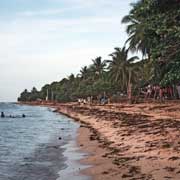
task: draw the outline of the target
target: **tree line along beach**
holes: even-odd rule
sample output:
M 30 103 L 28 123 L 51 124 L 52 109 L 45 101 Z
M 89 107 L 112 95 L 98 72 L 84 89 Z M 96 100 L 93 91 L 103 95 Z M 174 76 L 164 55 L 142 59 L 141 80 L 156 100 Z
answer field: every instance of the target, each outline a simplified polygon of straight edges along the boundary
M 77 75 L 72 74 L 58 82 L 54 82 L 44 85 L 39 91 L 34 87 L 30 92 L 26 89 L 21 93 L 18 99 L 20 104 L 38 105 L 54 107 L 56 111 L 69 117 L 81 123 L 79 130 L 77 141 L 79 146 L 84 152 L 88 152 L 89 156 L 81 160 L 82 164 L 93 165 L 80 173 L 91 176 L 94 180 L 144 179 L 149 180 L 180 179 L 180 112 L 179 114 L 180 106 L 180 49 L 180 0 L 141 0 L 132 4 L 129 14 L 122 19 L 122 23 L 126 25 L 126 29 L 128 37 L 124 47 L 116 47 L 112 53 L 110 53 L 109 58 L 104 60 L 101 56 L 93 59 L 91 65 L 84 66 Z M 134 52 L 141 52 L 142 58 L 129 55 Z

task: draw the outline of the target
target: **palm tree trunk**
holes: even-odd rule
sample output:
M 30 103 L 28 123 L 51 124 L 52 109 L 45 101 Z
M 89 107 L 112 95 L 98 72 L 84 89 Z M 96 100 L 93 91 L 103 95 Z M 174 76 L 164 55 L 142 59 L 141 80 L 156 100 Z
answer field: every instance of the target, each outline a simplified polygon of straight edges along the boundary
M 129 76 L 127 88 L 128 99 L 131 103 L 132 99 L 132 88 L 131 79 L 132 73 L 130 69 L 129 71 Z

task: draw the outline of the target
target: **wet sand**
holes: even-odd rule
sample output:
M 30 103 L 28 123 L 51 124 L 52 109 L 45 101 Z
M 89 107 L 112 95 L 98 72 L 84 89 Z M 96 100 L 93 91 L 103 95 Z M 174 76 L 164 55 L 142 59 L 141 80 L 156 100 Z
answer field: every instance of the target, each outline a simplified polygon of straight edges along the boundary
M 90 153 L 88 157 L 84 158 L 81 162 L 85 164 L 90 164 L 94 166 L 80 172 L 91 176 L 96 180 L 102 180 L 139 179 L 153 179 L 157 180 L 166 179 L 180 180 L 180 111 L 179 113 L 180 106 L 179 102 L 169 102 L 164 104 L 150 103 L 143 103 L 134 105 L 124 104 L 114 104 L 103 106 L 80 106 L 73 103 L 56 105 L 57 111 L 71 117 L 82 124 L 79 130 L 78 143 L 82 150 L 82 151 Z

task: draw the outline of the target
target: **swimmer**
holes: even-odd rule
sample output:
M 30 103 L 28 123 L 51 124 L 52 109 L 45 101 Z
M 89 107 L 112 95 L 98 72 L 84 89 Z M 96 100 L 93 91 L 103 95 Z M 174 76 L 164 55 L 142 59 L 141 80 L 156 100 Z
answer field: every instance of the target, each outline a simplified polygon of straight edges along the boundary
M 5 116 L 4 112 L 1 112 L 1 118 L 4 118 Z

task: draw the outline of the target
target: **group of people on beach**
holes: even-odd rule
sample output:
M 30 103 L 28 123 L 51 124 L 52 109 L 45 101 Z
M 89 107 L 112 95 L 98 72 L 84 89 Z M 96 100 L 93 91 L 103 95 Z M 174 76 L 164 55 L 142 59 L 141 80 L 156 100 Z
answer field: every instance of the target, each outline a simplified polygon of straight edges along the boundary
M 4 117 L 13 118 L 21 118 L 19 117 L 25 118 L 27 116 L 24 114 L 21 115 L 23 116 L 11 116 L 13 115 L 6 116 L 4 112 L 1 112 L 1 118 L 6 118 Z
M 144 94 L 145 99 L 151 98 L 163 100 L 166 99 L 173 99 L 176 97 L 176 93 L 179 99 L 180 97 L 180 85 L 178 85 L 175 87 L 172 86 L 162 87 L 159 85 L 150 85 L 150 84 L 144 88 L 141 89 L 141 93 Z
M 164 87 L 161 86 L 157 84 L 156 85 L 152 85 L 150 84 L 140 89 L 140 95 L 142 95 L 145 100 L 150 99 L 158 100 L 162 101 L 166 99 L 170 99 L 168 100 L 175 99 L 180 99 L 180 83 L 175 86 L 171 86 L 171 85 Z M 105 91 L 104 93 L 96 97 L 90 96 L 86 98 L 80 98 L 77 100 L 79 105 L 86 105 L 84 104 L 90 105 L 95 103 L 96 104 L 102 105 L 109 104 L 110 102 L 110 98 L 106 95 Z M 126 97 L 126 94 L 125 95 Z
M 101 105 L 104 105 L 108 103 L 109 102 L 109 98 L 105 95 L 99 95 L 97 98 L 97 100 L 94 100 L 93 96 L 89 96 L 85 99 L 86 98 L 80 98 L 78 99 L 78 103 L 79 105 L 83 105 L 87 104 L 90 105 L 94 103 L 95 102 Z
M 79 98 L 78 100 L 78 104 L 81 105 L 89 104 L 89 105 L 93 103 L 93 96 L 89 96 L 86 98 Z

